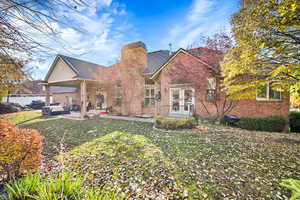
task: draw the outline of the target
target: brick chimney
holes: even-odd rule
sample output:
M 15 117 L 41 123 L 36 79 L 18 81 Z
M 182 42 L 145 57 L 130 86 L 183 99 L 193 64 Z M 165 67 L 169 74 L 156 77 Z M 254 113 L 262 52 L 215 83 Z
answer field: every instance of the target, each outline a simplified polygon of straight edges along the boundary
M 121 50 L 121 61 L 130 62 L 134 61 L 144 66 L 146 66 L 147 62 L 147 50 L 146 46 L 143 42 L 139 41 L 135 42 L 129 43 L 123 46 Z

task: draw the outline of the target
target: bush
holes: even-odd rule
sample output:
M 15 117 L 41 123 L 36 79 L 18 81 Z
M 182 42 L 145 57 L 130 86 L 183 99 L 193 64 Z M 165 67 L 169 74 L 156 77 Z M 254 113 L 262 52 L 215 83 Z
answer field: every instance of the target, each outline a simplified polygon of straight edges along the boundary
M 29 172 L 34 172 L 38 169 L 41 163 L 42 142 L 43 138 L 38 131 L 30 129 L 23 129 L 18 127 L 14 124 L 8 121 L 4 120 L 0 120 L 0 172 L 7 176 L 8 180 L 9 179 L 16 176 L 17 177 Z
M 286 179 L 281 182 L 283 183 L 280 183 L 280 186 L 284 187 L 290 190 L 292 193 L 290 200 L 299 200 L 300 198 L 300 180 L 290 179 Z
M 124 199 L 113 192 L 105 189 L 100 190 L 87 188 L 84 184 L 85 180 L 82 176 L 75 176 L 69 172 L 65 172 L 57 175 L 51 175 L 47 177 L 42 177 L 40 174 L 30 175 L 18 180 L 13 180 L 8 183 L 4 185 L 5 194 L 0 196 L 0 200 L 17 200 L 31 200 L 35 199 L 42 200 L 60 200 L 58 199 L 67 200 L 115 200 Z
M 290 130 L 291 132 L 295 132 L 300 133 L 300 112 L 291 112 L 289 118 Z
M 284 117 L 280 116 L 271 116 L 273 117 L 257 118 L 241 118 L 239 124 L 240 128 L 250 130 L 264 131 L 273 132 L 282 132 L 284 129 L 286 122 Z
M 155 117 L 155 127 L 165 129 L 171 130 L 180 129 L 190 129 L 194 128 L 197 124 L 197 120 L 196 119 L 192 117 L 188 117 L 184 119 L 178 119 L 168 118 L 159 115 Z

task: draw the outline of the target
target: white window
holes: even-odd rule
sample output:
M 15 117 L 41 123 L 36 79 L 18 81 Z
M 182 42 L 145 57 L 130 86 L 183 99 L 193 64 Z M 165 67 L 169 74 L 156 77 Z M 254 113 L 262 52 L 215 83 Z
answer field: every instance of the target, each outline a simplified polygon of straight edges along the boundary
M 149 79 L 146 78 L 145 81 L 145 86 L 144 101 L 144 105 L 147 106 L 154 106 L 155 104 L 155 88 L 154 84 L 155 84 L 153 80 Z
M 207 101 L 211 102 L 215 102 L 217 100 L 216 87 L 216 79 L 214 78 L 208 78 L 207 81 L 207 90 L 206 97 Z
M 213 90 L 217 89 L 216 88 L 216 79 L 214 78 L 210 78 L 206 79 L 208 80 L 208 89 Z
M 271 88 L 271 84 L 269 83 L 265 86 L 260 87 L 258 91 L 257 90 L 257 94 L 256 99 L 259 100 L 281 100 L 281 92 L 276 91 Z
M 155 90 L 152 86 L 152 88 L 148 87 L 150 88 L 145 88 L 145 92 L 144 105 L 147 106 L 154 106 L 155 104 Z

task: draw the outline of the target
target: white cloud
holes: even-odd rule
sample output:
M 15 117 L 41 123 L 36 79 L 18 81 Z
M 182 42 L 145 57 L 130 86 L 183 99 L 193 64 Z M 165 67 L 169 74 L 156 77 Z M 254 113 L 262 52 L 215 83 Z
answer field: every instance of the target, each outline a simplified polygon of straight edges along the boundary
M 200 42 L 201 36 L 205 35 L 209 35 L 217 31 L 222 28 L 226 27 L 226 28 L 230 27 L 229 20 L 227 4 L 221 3 L 221 1 L 213 0 L 194 0 L 187 13 L 185 17 L 175 25 L 169 29 L 169 33 L 168 38 L 165 39 L 166 43 L 172 43 L 175 48 L 181 48 L 179 47 L 185 48 L 190 45 Z
M 192 5 L 187 17 L 187 18 L 189 21 L 194 23 L 198 21 L 202 18 L 203 18 L 206 13 L 210 12 L 214 4 L 213 0 L 195 0 Z
M 77 10 L 80 12 L 66 12 L 62 9 L 57 11 L 58 14 L 64 16 L 68 21 L 64 22 L 71 24 L 68 26 L 54 22 L 49 22 L 49 25 L 57 32 L 59 37 L 47 37 L 33 29 L 27 26 L 26 30 L 33 35 L 40 42 L 51 48 L 50 54 L 49 58 L 43 61 L 40 61 L 38 55 L 33 62 L 29 63 L 29 66 L 36 68 L 33 75 L 36 78 L 43 79 L 54 58 L 56 53 L 72 56 L 100 64 L 109 64 L 118 57 L 121 44 L 124 43 L 124 33 L 127 33 L 132 26 L 126 22 L 127 13 L 126 8 L 123 4 L 111 2 L 113 0 L 91 0 L 91 5 L 87 8 Z M 96 10 L 92 8 L 97 8 Z
M 200 26 L 200 27 L 194 29 L 187 33 L 183 39 L 179 40 L 178 45 L 181 47 L 185 48 L 189 45 L 192 45 L 194 41 L 195 43 L 198 36 L 199 38 L 199 35 L 205 31 L 205 29 L 204 28 Z
M 64 39 L 67 42 L 71 44 L 73 44 L 77 42 L 80 38 L 80 34 L 73 29 L 71 28 L 64 28 L 66 29 L 62 29 L 60 33 L 60 37 Z

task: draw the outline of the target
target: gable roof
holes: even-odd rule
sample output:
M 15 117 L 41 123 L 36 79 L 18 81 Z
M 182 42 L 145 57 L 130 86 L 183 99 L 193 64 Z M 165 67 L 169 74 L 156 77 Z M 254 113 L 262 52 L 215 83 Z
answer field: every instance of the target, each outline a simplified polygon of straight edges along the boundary
M 45 78 L 45 80 L 46 82 L 52 72 L 59 58 L 61 59 L 73 70 L 76 75 L 76 76 L 72 78 L 79 78 L 91 80 L 96 80 L 96 76 L 97 77 L 100 75 L 99 68 L 103 67 L 102 66 L 97 64 L 86 61 L 71 57 L 63 55 L 58 54 L 55 59 L 47 74 Z
M 196 48 L 187 50 L 181 48 L 177 51 L 171 55 L 169 50 L 161 50 L 147 53 L 147 66 L 144 71 L 144 74 L 152 75 L 151 78 L 156 77 L 159 72 L 180 52 L 183 52 L 191 56 L 195 57 L 202 63 L 215 72 L 218 73 L 220 72 L 220 67 L 219 62 L 222 60 L 223 56 L 221 52 L 213 50 L 203 47 Z M 58 54 L 56 57 L 45 78 L 46 82 L 54 68 L 56 63 L 59 58 L 63 60 L 72 70 L 77 75 L 72 78 L 86 79 L 91 80 L 96 80 L 100 76 L 100 72 L 99 68 L 104 67 L 100 65 L 86 61 L 64 55 Z
M 161 51 L 150 52 L 148 53 L 147 58 L 147 66 L 145 70 L 144 71 L 145 74 L 152 74 L 159 68 L 171 57 L 170 55 L 170 51 L 168 50 L 159 50 Z
M 168 58 L 166 62 L 164 63 L 154 71 L 151 77 L 149 78 L 154 79 L 155 79 L 161 70 L 173 59 L 181 52 L 185 53 L 198 59 L 198 61 L 199 61 L 207 67 L 214 72 L 218 74 L 220 72 L 219 61 L 220 63 L 219 59 L 214 59 L 215 55 L 214 55 L 216 52 L 207 48 L 199 47 L 201 48 L 198 48 L 187 50 L 181 48 L 178 50 Z M 216 65 L 214 65 L 209 64 L 205 61 L 210 61 L 212 60 L 215 62 L 210 62 L 214 64 Z M 207 56 L 207 59 L 203 59 L 206 58 Z

